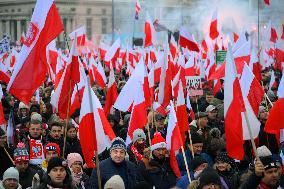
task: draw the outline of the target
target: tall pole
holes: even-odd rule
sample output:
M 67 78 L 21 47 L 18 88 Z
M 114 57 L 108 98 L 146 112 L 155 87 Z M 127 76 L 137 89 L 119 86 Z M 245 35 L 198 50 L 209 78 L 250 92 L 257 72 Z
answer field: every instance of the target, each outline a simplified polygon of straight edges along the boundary
M 257 37 L 258 41 L 258 54 L 260 50 L 260 24 L 259 11 L 260 13 L 259 7 L 260 9 L 259 4 L 260 4 L 259 1 L 260 0 L 256 1 L 258 2 L 258 12 L 257 10 L 258 14 L 257 20 L 258 24 L 258 39 Z M 258 56 L 258 62 L 260 62 L 260 56 Z
M 112 44 L 114 41 L 114 0 L 112 0 Z

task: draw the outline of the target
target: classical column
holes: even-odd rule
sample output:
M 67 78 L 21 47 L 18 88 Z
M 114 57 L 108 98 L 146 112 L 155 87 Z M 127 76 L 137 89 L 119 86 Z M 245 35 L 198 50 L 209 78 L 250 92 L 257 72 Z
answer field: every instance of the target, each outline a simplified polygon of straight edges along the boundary
M 16 30 L 17 34 L 16 40 L 19 41 L 21 36 L 21 21 L 19 20 L 15 21 L 17 22 L 17 32 Z
M 10 27 L 10 20 L 6 20 L 6 33 L 5 34 L 10 36 L 11 38 Z

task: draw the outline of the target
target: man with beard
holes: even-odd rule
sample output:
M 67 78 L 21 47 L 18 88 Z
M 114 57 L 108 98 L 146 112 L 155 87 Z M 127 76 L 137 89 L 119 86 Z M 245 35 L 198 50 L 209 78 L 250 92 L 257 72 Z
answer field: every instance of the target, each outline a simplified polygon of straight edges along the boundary
M 151 142 L 151 148 L 152 156 L 149 161 L 144 161 L 139 163 L 139 168 L 141 173 L 143 177 L 146 181 L 157 189 L 169 189 L 176 185 L 176 177 L 170 165 L 169 157 L 168 156 L 168 152 L 166 148 L 166 144 L 165 140 L 159 132 L 156 132 Z
M 55 143 L 59 145 L 61 154 L 59 155 L 66 157 L 70 152 L 70 145 L 67 143 L 66 143 L 64 155 L 63 152 L 64 144 L 64 140 L 62 136 L 62 124 L 58 122 L 53 122 L 50 127 L 50 132 L 47 138 L 47 141 L 51 143 Z
M 29 166 L 29 155 L 27 150 L 25 147 L 24 143 L 18 143 L 17 147 L 14 151 L 14 160 L 15 166 L 19 173 L 19 183 L 21 184 L 22 188 L 27 188 L 32 186 L 32 181 L 33 177 L 36 173 L 36 171 Z
M 132 163 L 138 164 L 139 162 L 139 161 L 143 160 L 144 156 L 144 151 L 147 146 L 146 145 L 146 136 L 143 130 L 141 129 L 136 129 L 133 133 L 133 142 L 129 144 L 127 148 L 127 152 L 129 156 L 129 161 L 134 162 Z

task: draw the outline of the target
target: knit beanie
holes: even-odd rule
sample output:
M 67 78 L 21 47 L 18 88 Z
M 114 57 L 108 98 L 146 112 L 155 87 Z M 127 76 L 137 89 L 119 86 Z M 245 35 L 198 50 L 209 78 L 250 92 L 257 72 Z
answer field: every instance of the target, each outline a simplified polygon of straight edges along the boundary
M 278 165 L 277 165 L 275 160 L 273 160 L 272 156 L 268 156 L 264 157 L 260 157 L 260 159 L 263 165 L 264 165 L 264 169 L 267 170 L 273 168 L 278 168 Z
M 14 179 L 18 181 L 19 183 L 19 173 L 17 169 L 13 167 L 8 168 L 4 173 L 3 176 L 3 182 L 8 179 Z
M 220 152 L 217 156 L 215 160 L 217 163 L 219 161 L 230 164 L 231 166 L 233 164 L 233 160 L 228 156 L 226 152 Z
M 201 137 L 197 132 L 196 134 L 195 132 L 191 134 L 191 136 L 192 144 L 203 143 L 202 135 Z
M 156 132 L 155 131 L 154 136 L 151 142 L 151 151 L 153 151 L 159 148 L 166 148 L 166 142 L 164 138 L 162 136 L 160 132 Z
M 67 170 L 68 169 L 67 164 L 67 163 L 63 158 L 59 157 L 53 157 L 53 159 L 52 157 L 48 163 L 47 171 L 47 175 L 51 170 L 52 169 L 55 167 L 63 167 Z
M 113 139 L 112 142 L 111 146 L 109 150 L 111 151 L 115 149 L 123 149 L 126 153 L 126 145 L 123 139 L 119 137 L 117 137 Z
M 143 130 L 141 129 L 136 129 L 135 131 L 134 129 L 133 136 L 133 142 L 134 144 L 137 140 L 142 139 L 146 140 L 146 136 Z
M 83 160 L 80 154 L 78 153 L 70 153 L 69 155 L 68 153 L 67 160 L 69 169 L 75 161 L 76 163 L 77 161 L 82 163 L 83 165 Z
M 272 155 L 272 154 L 270 150 L 264 145 L 262 146 L 257 148 L 257 153 L 259 157 L 273 156 Z
M 36 113 L 32 115 L 31 118 L 31 122 L 30 120 L 31 124 L 41 124 L 42 122 L 42 116 L 40 114 Z
M 45 158 L 46 156 L 47 151 L 56 151 L 59 157 L 60 155 L 60 148 L 58 144 L 54 143 L 47 143 L 46 147 L 45 145 L 44 148 L 44 154 Z
M 105 184 L 104 189 L 125 189 L 125 187 L 123 179 L 118 175 L 115 175 L 111 177 Z
M 204 169 L 200 175 L 199 181 L 199 185 L 198 185 L 197 189 L 201 189 L 205 186 L 212 183 L 217 184 L 220 186 L 221 186 L 221 181 L 219 176 L 216 171 L 212 168 L 208 167 L 209 168 Z
M 191 162 L 191 171 L 195 171 L 196 167 L 197 168 L 204 163 L 209 163 L 207 161 L 200 156 L 197 156 L 193 158 Z
M 29 161 L 29 154 L 27 149 L 26 148 L 24 143 L 20 142 L 21 143 L 18 143 L 17 147 L 14 151 L 14 161 L 17 162 L 21 161 L 21 160 L 25 161 Z

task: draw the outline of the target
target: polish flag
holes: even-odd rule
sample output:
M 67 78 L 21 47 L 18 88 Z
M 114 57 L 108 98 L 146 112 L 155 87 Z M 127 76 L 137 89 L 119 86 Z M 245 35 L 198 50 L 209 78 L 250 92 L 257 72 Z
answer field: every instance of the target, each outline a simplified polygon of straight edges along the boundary
M 250 137 L 248 128 L 248 124 L 250 125 L 252 133 L 252 137 L 255 138 L 258 136 L 260 130 L 260 126 L 261 124 L 257 118 L 260 104 L 261 104 L 264 95 L 264 91 L 262 87 L 254 76 L 252 72 L 249 67 L 245 64 L 240 82 L 245 109 L 249 123 L 247 123 L 244 112 L 242 115 L 243 137 L 244 140 L 250 140 Z
M 46 49 L 47 55 L 47 61 L 50 66 L 52 70 L 53 74 L 54 74 L 58 73 L 56 72 L 57 62 L 58 56 L 58 52 L 56 48 L 56 41 L 54 40 L 50 43 L 49 44 Z
M 192 56 L 191 55 L 185 65 L 185 76 L 195 76 L 196 74 L 195 63 L 194 58 L 195 60 L 193 53 Z
M 180 78 L 181 67 L 178 72 L 175 76 L 171 83 L 173 91 L 173 95 L 172 93 L 174 99 L 176 99 L 178 96 L 179 86 L 180 88 L 179 84 Z
M 176 105 L 176 113 L 179 127 L 183 141 L 185 141 L 184 131 L 185 132 L 187 132 L 189 129 L 188 115 L 187 114 L 185 100 L 184 96 L 184 92 L 183 87 L 181 81 L 179 83 L 179 87 L 177 100 Z
M 177 153 L 178 153 L 181 148 L 183 143 L 181 138 L 180 131 L 176 114 L 172 100 L 171 103 L 169 117 L 167 131 L 166 140 L 167 148 L 170 153 L 170 165 L 177 178 L 179 178 L 181 175 L 176 158 Z
M 115 67 L 115 66 L 114 62 L 115 63 L 118 57 L 119 57 L 121 42 L 120 38 L 119 37 L 107 51 L 105 55 L 105 56 L 104 60 L 106 65 L 110 65 L 108 64 L 111 63 L 114 65 L 111 66 Z
M 80 67 L 79 58 L 79 53 L 78 55 L 76 37 L 74 41 L 73 41 L 71 50 L 69 56 L 68 64 L 66 66 L 59 83 L 58 86 L 54 92 L 51 97 L 51 103 L 55 108 L 58 112 L 61 119 L 65 119 L 69 117 L 73 112 L 70 112 L 71 100 L 71 96 L 73 92 L 75 85 L 76 84 L 80 82 L 80 76 L 79 65 Z M 69 112 L 69 115 L 67 115 L 67 111 Z M 69 106 L 69 110 L 66 109 L 68 109 Z
M 215 96 L 217 92 L 221 90 L 222 86 L 220 79 L 216 79 L 215 81 L 214 79 L 213 93 L 214 97 Z
M 245 110 L 241 91 L 239 81 L 237 77 L 236 68 L 235 66 L 231 49 L 230 44 L 227 52 L 226 59 L 225 75 L 224 84 L 224 103 L 225 131 L 225 135 L 227 139 L 226 146 L 227 151 L 229 156 L 235 159 L 241 160 L 244 156 L 243 144 L 244 140 L 243 139 L 242 118 L 242 114 Z
M 146 109 L 145 102 L 143 87 L 142 83 L 138 83 L 138 86 L 135 86 L 135 90 L 133 90 L 134 96 L 134 100 L 132 108 L 131 115 L 129 123 L 128 131 L 127 135 L 126 142 L 127 145 L 131 143 L 133 138 L 133 132 L 137 129 L 143 129 L 147 123 L 148 119 L 147 118 L 147 113 Z
M 154 111 L 155 111 L 162 115 L 163 116 L 167 116 L 168 112 L 167 112 L 165 107 L 162 106 L 162 105 L 155 101 L 153 104 L 153 107 Z
M 86 85 L 83 96 L 82 101 L 81 110 L 80 109 L 79 126 L 79 132 L 80 142 L 85 161 L 89 168 L 94 168 L 94 164 L 92 160 L 95 154 L 94 155 L 95 150 L 99 154 L 103 152 L 103 151 L 111 146 L 111 141 L 116 137 L 106 117 L 99 100 L 89 85 Z
M 177 54 L 177 44 L 175 40 L 173 35 L 171 35 L 170 46 L 170 51 L 173 59 L 175 59 L 175 58 Z
M 213 14 L 212 19 L 210 25 L 210 32 L 209 34 L 211 39 L 214 40 L 219 36 L 219 33 L 217 27 L 217 10 L 215 10 Z
M 197 43 L 194 41 L 193 36 L 189 34 L 189 33 L 184 26 L 180 28 L 180 34 L 179 43 L 181 47 L 186 48 L 189 50 L 199 52 L 199 48 Z
M 115 81 L 114 71 L 111 66 L 111 68 L 109 78 L 109 79 L 107 87 L 108 88 L 105 102 L 104 109 L 105 114 L 107 117 L 110 112 L 111 108 L 115 102 L 118 96 L 117 87 L 117 85 Z
M 6 84 L 8 84 L 10 80 L 10 76 L 8 75 L 8 71 L 7 67 L 5 67 L 0 61 L 0 81 L 2 81 Z
M 259 59 L 257 53 L 257 49 L 255 48 L 253 48 L 251 53 L 249 66 L 258 81 L 261 81 L 262 79 L 261 70 L 262 72 L 262 66 L 259 61 Z
M 98 85 L 102 88 L 104 88 L 106 85 L 107 80 L 104 69 L 102 66 L 100 61 L 96 61 L 98 62 L 94 65 L 96 66 L 93 66 L 94 76 Z
M 278 99 L 273 105 L 272 109 L 270 110 L 269 114 L 264 130 L 269 133 L 274 134 L 279 134 L 280 129 L 284 129 L 284 108 L 284 75 L 282 72 L 282 76 L 277 93 Z
M 8 91 L 15 96 L 21 101 L 28 105 L 31 98 L 38 87 L 44 82 L 46 75 L 48 67 L 47 68 L 46 51 L 46 46 L 62 32 L 64 27 L 61 20 L 60 16 L 53 0 L 38 0 L 36 3 L 30 24 L 28 30 L 26 34 L 26 38 L 20 53 L 18 62 L 15 66 L 11 79 L 7 87 Z
M 153 45 L 156 44 L 156 35 L 152 20 L 149 15 L 147 11 L 146 16 L 146 20 L 144 26 L 145 39 L 144 40 L 144 47 L 148 47 Z
M 136 95 L 135 91 L 137 90 L 136 87 L 138 87 L 141 85 L 143 85 L 145 72 L 144 63 L 142 60 L 141 58 L 139 62 L 133 71 L 130 77 L 122 89 L 118 96 L 116 101 L 114 105 L 114 108 L 124 112 L 128 111 L 133 103 L 137 95 Z
M 186 105 L 190 112 L 190 115 L 189 115 L 193 121 L 195 119 L 195 115 L 192 108 L 189 95 L 189 92 L 187 92 L 186 99 Z
M 2 87 L 0 84 L 0 129 L 2 126 L 3 125 L 7 122 L 6 121 L 4 115 L 2 103 L 3 94 Z
M 211 76 L 215 71 L 216 67 L 214 54 L 211 50 L 209 53 L 209 63 L 205 71 L 205 73 L 207 77 L 208 78 L 212 77 Z
M 284 51 L 279 48 L 276 48 L 275 53 L 276 64 L 274 65 L 276 65 L 276 69 L 281 70 L 283 70 L 284 66 Z
M 74 40 L 76 36 L 77 39 L 77 46 L 80 47 L 78 46 L 83 46 L 85 45 L 86 37 L 86 27 L 84 26 L 82 26 L 78 28 L 71 33 L 69 35 L 70 39 L 73 40 Z
M 105 60 L 105 56 L 107 51 L 110 47 L 107 45 L 101 42 L 99 46 L 99 50 L 98 48 L 100 60 Z

